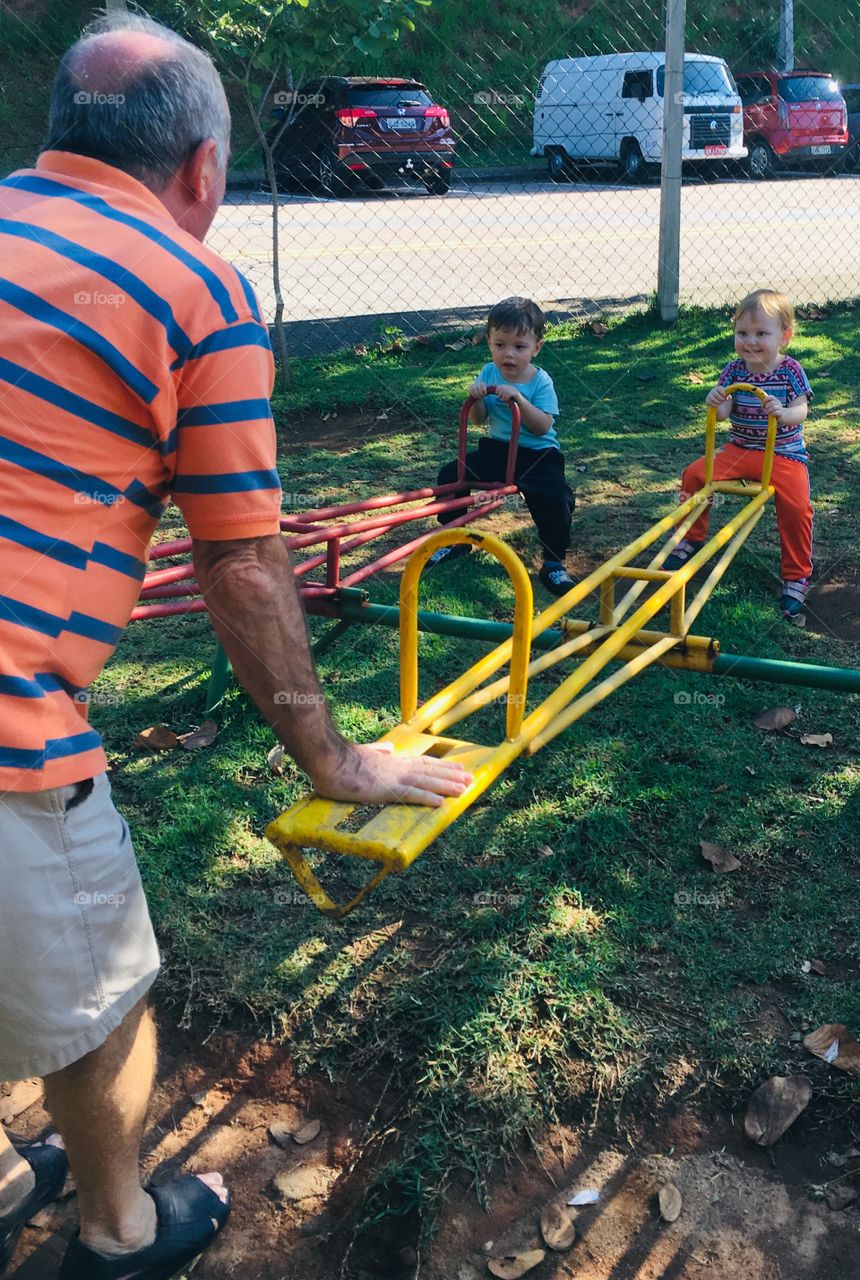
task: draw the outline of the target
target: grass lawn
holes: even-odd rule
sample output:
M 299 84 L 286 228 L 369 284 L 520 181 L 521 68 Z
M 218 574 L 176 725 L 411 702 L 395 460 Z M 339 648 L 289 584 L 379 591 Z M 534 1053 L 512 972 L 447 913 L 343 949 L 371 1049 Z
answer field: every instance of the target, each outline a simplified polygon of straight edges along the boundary
M 273 735 L 238 689 L 227 696 L 219 739 L 208 751 L 150 756 L 133 748 L 136 731 L 158 721 L 184 731 L 202 719 L 205 663 L 214 642 L 204 617 L 131 624 L 95 692 L 92 718 L 106 738 L 117 796 L 131 825 L 166 961 L 160 992 L 186 1020 L 254 1022 L 261 1034 L 289 1037 L 298 1066 L 352 1081 L 392 1072 L 399 1138 L 369 1195 L 368 1211 L 421 1207 L 428 1227 L 452 1177 L 468 1176 L 479 1191 L 494 1160 L 510 1155 L 553 1118 L 592 1121 L 608 1107 L 622 1128 L 699 1066 L 723 1102 L 742 1098 L 767 1075 L 802 1069 L 815 1081 L 814 1109 L 860 1100 L 860 1086 L 774 1033 L 762 1012 L 777 1007 L 794 1028 L 843 1021 L 860 1034 L 858 699 L 837 693 L 749 683 L 658 669 L 644 673 L 531 760 L 515 766 L 402 877 L 393 877 L 345 924 L 331 924 L 294 896 L 289 872 L 261 835 L 266 822 L 304 790 L 296 770 L 272 777 L 265 762 Z M 578 491 L 572 564 L 581 570 L 621 547 L 671 506 L 681 465 L 701 452 L 704 394 L 731 353 L 726 314 L 690 311 L 669 331 L 645 314 L 611 321 L 605 337 L 571 325 L 553 328 L 540 361 L 556 381 L 563 413 L 559 423 L 569 474 Z M 296 362 L 288 401 L 277 403 L 284 489 L 321 502 L 429 482 L 452 449 L 457 405 L 486 355 L 479 345 L 453 350 L 439 345 Z M 816 509 L 817 574 L 860 575 L 860 506 L 849 482 L 860 458 L 856 313 L 849 308 L 802 325 L 791 349 L 808 370 L 817 398 L 808 428 Z M 695 626 L 731 652 L 842 666 L 857 665 L 856 646 L 783 623 L 774 612 L 779 563 L 773 514 L 768 512 Z M 340 729 L 370 741 L 398 720 L 396 632 L 353 627 L 319 662 Z M 422 607 L 503 619 L 511 616 L 512 592 L 499 565 L 476 555 L 427 575 Z M 422 637 L 422 697 L 448 680 L 484 651 L 473 643 Z M 534 568 L 537 536 L 516 510 L 489 520 Z M 701 838 L 727 846 L 743 863 L 738 873 L 716 877 L 699 856 Z M 751 721 L 776 704 L 800 707 L 787 734 L 763 734 Z M 344 890 L 364 868 L 326 866 L 327 883 Z M 396 573 L 370 585 L 374 601 L 396 601 Z M 832 733 L 826 750 L 800 744 L 801 732 Z M 829 966 L 826 979 L 801 972 L 813 956 Z M 480 721 L 487 736 L 501 732 L 499 708 Z M 535 698 L 549 692 L 558 678 L 550 672 L 533 683 Z M 315 636 L 331 624 L 310 620 Z

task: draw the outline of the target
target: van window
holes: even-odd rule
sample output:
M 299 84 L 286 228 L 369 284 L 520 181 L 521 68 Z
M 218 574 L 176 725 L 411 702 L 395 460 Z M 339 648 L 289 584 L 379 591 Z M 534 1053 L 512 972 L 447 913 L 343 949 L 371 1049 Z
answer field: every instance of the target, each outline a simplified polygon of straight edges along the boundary
M 629 99 L 641 99 L 653 97 L 653 78 L 651 69 L 629 71 L 625 74 L 622 89 L 622 98 Z
M 821 76 L 796 76 L 778 80 L 778 94 L 784 101 L 792 103 L 807 102 L 816 100 L 837 101 L 841 99 L 838 83 L 829 77 Z
M 738 79 L 737 83 L 740 96 L 744 105 L 765 105 L 772 101 L 771 83 L 768 77 L 760 76 L 743 76 Z
M 684 85 L 684 94 L 692 97 L 716 94 L 723 96 L 733 95 L 736 91 L 734 82 L 725 64 L 721 62 L 714 62 L 691 58 L 685 58 Z M 662 65 L 657 71 L 657 95 L 662 97 L 664 93 L 665 79 L 665 69 Z

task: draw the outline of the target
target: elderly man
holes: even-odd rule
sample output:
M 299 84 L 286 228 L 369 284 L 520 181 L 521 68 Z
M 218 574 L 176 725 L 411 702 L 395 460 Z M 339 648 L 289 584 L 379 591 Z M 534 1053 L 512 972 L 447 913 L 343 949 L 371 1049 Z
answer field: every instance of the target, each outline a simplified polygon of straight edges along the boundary
M 0 1080 L 44 1076 L 46 1101 L 60 1131 L 42 1143 L 13 1145 L 0 1129 L 0 1271 L 8 1263 L 23 1223 L 59 1192 L 69 1162 L 76 1178 L 82 1223 L 63 1260 L 61 1280 L 143 1280 L 174 1275 L 211 1243 L 230 1212 L 229 1195 L 219 1174 L 182 1178 L 144 1191 L 138 1175 L 139 1146 L 154 1074 L 155 1038 L 145 999 L 160 962 L 126 824 L 112 805 L 101 739 L 87 724 L 85 690 L 108 660 L 134 605 L 154 528 L 171 494 L 185 516 L 212 622 L 243 684 L 319 793 L 344 800 L 440 804 L 471 781 L 460 768 L 440 760 L 404 759 L 347 743 L 336 733 L 318 686 L 288 555 L 279 533 L 280 493 L 269 404 L 273 368 L 267 332 L 252 291 L 239 273 L 201 245 L 224 192 L 230 121 L 223 89 L 211 63 L 200 51 L 152 21 L 124 16 L 95 26 L 64 56 L 53 92 L 49 137 L 35 169 L 14 173 L 0 185 L 0 532 L 4 565 L 0 618 Z

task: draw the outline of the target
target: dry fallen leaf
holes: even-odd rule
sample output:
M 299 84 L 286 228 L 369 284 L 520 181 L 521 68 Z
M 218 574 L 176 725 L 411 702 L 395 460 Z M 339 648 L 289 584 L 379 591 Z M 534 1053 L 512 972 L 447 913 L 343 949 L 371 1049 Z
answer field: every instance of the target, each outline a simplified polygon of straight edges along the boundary
M 777 731 L 786 727 L 796 719 L 796 713 L 790 708 L 781 706 L 768 709 L 759 715 L 754 722 L 755 726 L 766 731 Z
M 716 794 L 723 793 L 729 790 L 728 783 L 722 783 L 715 787 L 713 793 Z
M 661 1217 L 668 1222 L 674 1222 L 680 1215 L 683 1205 L 681 1193 L 673 1183 L 666 1183 L 660 1190 L 658 1197 Z
M 178 740 L 186 750 L 196 750 L 210 746 L 214 742 L 219 730 L 218 722 L 212 719 L 207 719 L 194 731 L 179 736 Z
M 687 373 L 687 378 L 689 382 L 695 385 L 703 385 L 705 380 L 703 376 L 693 370 Z
M 267 753 L 267 763 L 271 772 L 275 774 L 283 773 L 282 764 L 285 753 L 284 745 L 278 744 Z
M 554 851 L 549 845 L 539 845 L 536 849 L 537 855 L 542 858 L 554 856 Z
M 137 736 L 134 743 L 136 747 L 144 748 L 154 751 L 163 751 L 172 749 L 178 745 L 179 739 L 176 734 L 163 725 L 155 725 L 141 731 Z
M 529 1250 L 492 1259 L 488 1263 L 488 1268 L 491 1274 L 502 1280 L 517 1280 L 542 1262 L 546 1255 L 545 1250 Z
M 567 1201 L 567 1205 L 576 1207 L 599 1202 L 600 1197 L 600 1193 L 597 1189 L 591 1188 L 586 1188 L 576 1193 L 572 1198 Z
M 384 411 L 377 415 L 375 420 L 379 421 L 388 419 L 388 414 Z
M 481 345 L 486 339 L 486 331 L 482 329 L 480 330 L 476 330 L 471 336 L 469 340 L 471 345 Z
M 294 1142 L 300 1145 L 304 1145 L 310 1142 L 317 1137 L 321 1128 L 321 1123 L 319 1119 L 313 1119 L 308 1121 L 292 1134 Z
M 726 873 L 735 871 L 741 867 L 741 862 L 731 853 L 720 845 L 700 840 L 701 857 L 712 865 L 714 872 L 719 873 Z
M 812 1095 L 812 1082 L 801 1074 L 786 1077 L 774 1076 L 759 1087 L 750 1098 L 744 1120 L 744 1127 L 747 1138 L 763 1147 L 770 1147 L 781 1137 L 807 1106 Z
M 809 1052 L 842 1070 L 854 1073 L 860 1073 L 860 1045 L 844 1024 L 825 1024 L 809 1033 L 802 1042 Z
M 460 339 L 453 342 L 444 344 L 446 349 L 449 349 L 453 351 L 459 351 L 463 349 L 470 343 L 465 339 Z
M 574 1242 L 576 1235 L 576 1229 L 573 1218 L 566 1208 L 552 1202 L 545 1206 L 541 1213 L 540 1224 L 542 1236 L 546 1245 L 553 1250 L 560 1251 L 568 1249 Z
M 807 973 L 811 972 L 821 976 L 826 976 L 827 970 L 825 965 L 821 960 L 813 959 L 808 961 L 804 961 L 801 967 L 803 973 Z
M 293 1135 L 293 1130 L 288 1127 L 285 1123 L 279 1121 L 275 1121 L 268 1127 L 268 1133 L 271 1138 L 279 1147 L 286 1148 L 291 1143 Z
M 858 1193 L 855 1188 L 836 1183 L 828 1186 L 825 1192 L 826 1201 L 830 1210 L 842 1210 L 852 1203 L 857 1199 Z
M 359 344 L 354 347 L 354 355 L 359 358 L 364 357 L 368 354 L 368 347 L 364 344 Z
M 42 1097 L 43 1087 L 40 1079 L 27 1079 L 4 1087 L 8 1088 L 8 1092 L 0 1096 L 0 1122 L 7 1123 L 14 1119 Z
M 801 735 L 800 740 L 803 745 L 811 745 L 824 748 L 832 744 L 833 740 L 832 734 L 828 732 L 823 734 L 807 734 Z
M 609 331 L 607 325 L 599 321 L 592 321 L 590 327 L 592 332 L 596 337 L 601 338 L 605 336 Z

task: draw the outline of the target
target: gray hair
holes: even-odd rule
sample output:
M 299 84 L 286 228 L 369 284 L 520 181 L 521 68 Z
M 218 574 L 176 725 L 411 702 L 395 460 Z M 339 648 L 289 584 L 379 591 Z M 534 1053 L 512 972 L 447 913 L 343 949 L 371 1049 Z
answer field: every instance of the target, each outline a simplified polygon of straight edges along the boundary
M 170 29 L 143 15 L 114 12 L 89 25 L 80 39 L 64 54 L 53 86 L 48 133 L 43 149 L 63 150 L 102 160 L 136 177 L 156 192 L 164 189 L 196 146 L 208 137 L 215 139 L 218 165 L 226 165 L 230 133 L 230 115 L 220 78 L 208 55 Z M 163 55 L 141 61 L 139 68 L 118 68 L 114 84 L 105 84 L 102 76 L 93 77 L 92 88 L 80 66 L 89 44 L 106 32 L 143 32 L 165 42 Z

